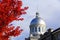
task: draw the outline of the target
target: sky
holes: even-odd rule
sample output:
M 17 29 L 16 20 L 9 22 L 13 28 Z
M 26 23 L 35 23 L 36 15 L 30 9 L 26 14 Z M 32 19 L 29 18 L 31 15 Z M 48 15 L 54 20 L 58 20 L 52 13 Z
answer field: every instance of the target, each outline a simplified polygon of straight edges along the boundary
M 22 27 L 20 28 L 23 29 L 23 32 L 21 33 L 22 34 L 17 37 L 11 37 L 11 40 L 23 40 L 29 36 L 29 30 L 30 32 L 29 27 L 30 23 L 32 20 L 33 19 L 34 19 L 36 15 L 35 15 L 37 11 L 40 15 L 40 17 L 44 19 L 47 26 L 47 30 L 48 28 L 52 28 L 54 30 L 60 27 L 60 0 L 22 0 L 23 2 L 23 6 L 22 7 L 28 6 L 29 7 L 27 11 L 26 10 L 27 14 L 20 16 L 24 18 L 24 20 L 22 21 L 13 21 L 12 24 L 16 26 L 20 25 L 18 26 Z

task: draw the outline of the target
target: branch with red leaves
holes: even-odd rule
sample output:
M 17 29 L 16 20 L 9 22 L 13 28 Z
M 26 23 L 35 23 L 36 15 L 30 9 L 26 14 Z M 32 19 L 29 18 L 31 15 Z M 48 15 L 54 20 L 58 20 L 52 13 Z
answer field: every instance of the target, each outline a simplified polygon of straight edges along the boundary
M 21 1 L 15 0 L 4 0 L 0 1 L 0 40 L 9 40 L 9 37 L 12 36 L 17 36 L 23 31 L 18 29 L 20 28 L 18 26 L 15 30 L 13 26 L 11 27 L 8 26 L 8 24 L 15 20 L 23 20 L 23 18 L 19 18 L 19 16 L 23 15 L 21 14 L 26 14 L 25 10 L 29 9 L 28 8 L 28 7 L 21 8 L 22 6 L 22 1 L 20 0 Z

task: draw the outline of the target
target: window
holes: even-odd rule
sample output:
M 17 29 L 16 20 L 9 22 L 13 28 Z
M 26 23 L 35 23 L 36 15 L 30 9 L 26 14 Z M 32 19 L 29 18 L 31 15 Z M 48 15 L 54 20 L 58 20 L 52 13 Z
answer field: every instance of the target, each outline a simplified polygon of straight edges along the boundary
M 60 32 L 58 35 L 58 40 L 60 40 Z
M 40 26 L 39 28 L 39 33 L 40 31 Z
M 37 32 L 37 27 L 35 27 L 35 32 Z
M 34 32 L 34 27 L 31 27 L 31 32 Z

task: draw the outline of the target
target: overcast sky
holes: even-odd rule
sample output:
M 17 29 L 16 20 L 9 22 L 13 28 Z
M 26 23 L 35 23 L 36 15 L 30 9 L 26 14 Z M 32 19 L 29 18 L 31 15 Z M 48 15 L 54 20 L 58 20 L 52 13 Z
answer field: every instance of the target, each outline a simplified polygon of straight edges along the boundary
M 14 21 L 13 23 L 15 26 L 20 25 L 22 27 L 20 28 L 24 30 L 21 34 L 21 35 L 15 38 L 12 38 L 12 40 L 25 40 L 23 39 L 29 36 L 29 26 L 31 21 L 35 16 L 35 15 L 37 11 L 40 15 L 40 17 L 44 19 L 46 23 L 48 29 L 49 28 L 55 29 L 60 27 L 60 0 L 22 0 L 23 2 L 23 7 L 26 6 L 30 7 L 29 8 L 27 11 L 27 14 L 26 15 L 22 15 L 22 16 L 24 19 L 24 21 L 20 22 L 22 21 L 17 22 L 19 21 Z

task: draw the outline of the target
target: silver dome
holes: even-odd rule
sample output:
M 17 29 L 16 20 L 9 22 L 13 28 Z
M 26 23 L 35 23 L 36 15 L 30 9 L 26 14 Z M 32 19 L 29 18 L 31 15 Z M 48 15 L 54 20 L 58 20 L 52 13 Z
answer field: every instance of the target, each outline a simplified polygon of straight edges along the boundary
M 45 22 L 40 16 L 39 18 L 39 13 L 36 13 L 36 18 L 33 19 L 30 24 L 31 25 L 36 24 L 34 25 L 40 24 L 44 24 L 45 26 Z

